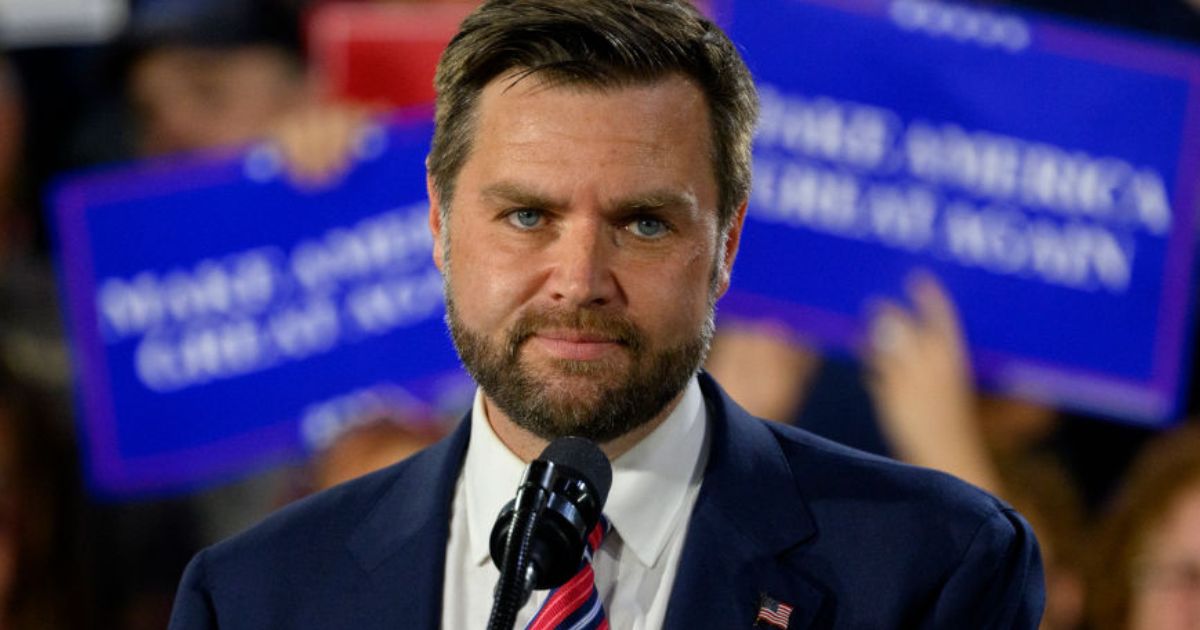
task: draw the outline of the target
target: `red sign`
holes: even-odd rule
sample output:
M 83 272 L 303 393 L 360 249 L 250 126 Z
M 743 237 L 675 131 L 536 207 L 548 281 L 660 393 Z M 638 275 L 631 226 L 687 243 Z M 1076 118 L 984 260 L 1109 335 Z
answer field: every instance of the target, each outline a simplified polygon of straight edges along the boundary
M 475 7 L 477 2 L 385 3 L 339 2 L 321 4 L 308 16 L 307 29 L 311 63 L 322 74 L 330 96 L 336 99 L 374 106 L 399 107 L 432 103 L 434 99 L 433 77 L 440 54 L 456 32 L 460 23 Z

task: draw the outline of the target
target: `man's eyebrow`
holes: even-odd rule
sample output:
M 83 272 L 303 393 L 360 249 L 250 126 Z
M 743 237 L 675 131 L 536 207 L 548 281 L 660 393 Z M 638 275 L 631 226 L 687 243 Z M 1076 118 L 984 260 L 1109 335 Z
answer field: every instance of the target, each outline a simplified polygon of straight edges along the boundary
M 560 207 L 564 204 L 525 186 L 511 182 L 498 182 L 484 188 L 481 192 L 481 196 L 484 200 L 501 202 L 507 205 L 516 205 L 533 208 L 551 208 Z
M 685 209 L 694 208 L 698 203 L 695 195 L 689 192 L 664 189 L 642 193 L 618 200 L 614 205 L 618 209 L 629 211 Z
M 625 212 L 684 209 L 694 208 L 698 203 L 695 195 L 690 192 L 667 189 L 662 189 L 639 193 L 615 200 L 610 206 L 614 210 Z M 484 200 L 532 208 L 559 208 L 569 205 L 565 201 L 553 198 L 524 185 L 512 182 L 498 182 L 484 188 L 481 192 L 481 196 Z

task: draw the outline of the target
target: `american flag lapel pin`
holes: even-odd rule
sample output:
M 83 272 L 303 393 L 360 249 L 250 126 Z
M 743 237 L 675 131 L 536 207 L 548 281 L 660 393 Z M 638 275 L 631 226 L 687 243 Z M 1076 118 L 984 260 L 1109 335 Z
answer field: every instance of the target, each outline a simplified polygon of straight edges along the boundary
M 760 627 L 773 627 L 787 630 L 793 607 L 785 603 L 779 601 L 763 593 L 760 597 L 760 604 L 755 622 L 755 626 Z

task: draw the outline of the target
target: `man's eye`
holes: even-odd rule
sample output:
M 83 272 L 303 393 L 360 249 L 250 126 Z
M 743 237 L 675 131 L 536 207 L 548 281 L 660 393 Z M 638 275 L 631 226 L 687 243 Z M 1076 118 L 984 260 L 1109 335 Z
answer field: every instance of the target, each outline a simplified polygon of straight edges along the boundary
M 516 227 L 523 229 L 527 229 L 537 227 L 542 221 L 543 216 L 540 211 L 531 209 L 520 209 L 509 213 L 508 218 L 509 223 Z
M 650 239 L 660 238 L 668 233 L 669 229 L 667 225 L 664 221 L 654 218 L 642 217 L 634 220 L 627 225 L 627 229 L 639 237 Z

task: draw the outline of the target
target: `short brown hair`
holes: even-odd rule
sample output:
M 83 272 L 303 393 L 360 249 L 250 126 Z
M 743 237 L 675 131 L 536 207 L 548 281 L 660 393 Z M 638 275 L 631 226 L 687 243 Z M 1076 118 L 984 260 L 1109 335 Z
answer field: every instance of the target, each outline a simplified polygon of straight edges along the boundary
M 489 0 L 467 17 L 441 57 L 436 74 L 437 104 L 436 127 L 427 166 L 446 213 L 458 175 L 471 150 L 475 110 L 479 94 L 491 80 L 515 71 L 518 78 L 534 74 L 556 83 L 602 88 L 649 83 L 677 73 L 694 81 L 706 96 L 711 129 L 712 162 L 719 193 L 718 218 L 722 231 L 729 225 L 735 209 L 750 195 L 750 148 L 758 107 L 757 95 L 747 68 L 729 38 L 685 0 Z
M 1181 497 L 1200 487 L 1200 425 L 1193 422 L 1163 433 L 1144 446 L 1128 472 L 1126 481 L 1100 528 L 1093 555 L 1097 565 L 1092 567 L 1092 582 L 1088 588 L 1089 620 L 1098 630 L 1122 630 L 1128 627 L 1133 607 L 1137 557 L 1144 549 L 1150 531 L 1160 526 Z

